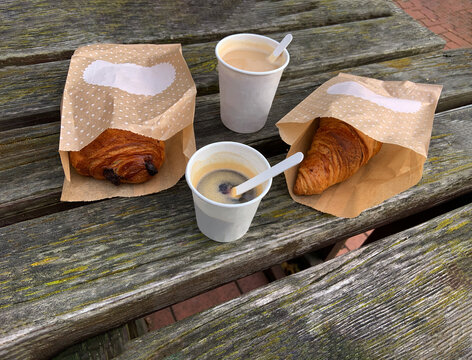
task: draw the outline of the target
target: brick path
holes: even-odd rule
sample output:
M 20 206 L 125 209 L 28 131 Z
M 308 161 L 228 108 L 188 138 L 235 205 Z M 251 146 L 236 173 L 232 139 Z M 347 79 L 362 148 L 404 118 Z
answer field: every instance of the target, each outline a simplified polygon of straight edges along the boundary
M 176 321 L 181 320 L 189 316 L 224 302 L 228 301 L 254 289 L 269 283 L 267 276 L 263 272 L 259 272 L 224 285 L 212 290 L 166 308 L 151 314 L 145 318 L 150 331 L 166 326 Z M 274 277 L 279 278 L 284 276 L 283 272 L 279 267 L 273 271 Z
M 472 47 L 472 0 L 392 0 L 407 13 L 435 33 L 441 36 L 447 41 L 445 49 L 450 49 Z
M 472 0 L 392 0 L 407 13 L 435 33 L 444 38 L 447 42 L 445 49 L 451 49 L 467 47 L 472 47 Z M 265 272 L 260 272 L 221 286 L 215 289 L 156 312 L 145 318 L 150 330 L 154 330 L 168 325 L 174 322 L 236 297 L 251 290 L 266 284 L 271 280 L 278 279 L 285 276 L 297 266 L 285 263 L 274 267 Z M 324 260 L 328 260 L 360 247 L 365 242 L 371 231 L 337 242 Z

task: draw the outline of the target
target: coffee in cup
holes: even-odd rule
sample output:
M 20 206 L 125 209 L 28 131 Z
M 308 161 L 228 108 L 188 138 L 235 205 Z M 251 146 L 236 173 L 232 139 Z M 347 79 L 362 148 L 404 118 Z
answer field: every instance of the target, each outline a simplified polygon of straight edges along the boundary
M 220 114 L 223 124 L 231 130 L 241 133 L 251 133 L 260 130 L 265 124 L 283 71 L 289 62 L 289 53 L 285 48 L 282 53 L 272 64 L 269 57 L 279 43 L 274 40 L 264 36 L 255 34 L 236 34 L 224 38 L 217 45 L 215 51 L 218 62 L 218 66 L 220 101 Z
M 223 54 L 222 59 L 228 64 L 238 69 L 253 72 L 263 72 L 275 70 L 282 66 L 285 60 L 283 56 L 279 56 L 274 62 L 269 61 L 270 54 L 274 51 L 273 47 L 265 43 L 260 42 L 235 40 L 227 43 L 226 45 L 227 49 L 224 48 L 220 50 Z
M 234 142 L 218 142 L 205 146 L 194 153 L 187 165 L 185 176 L 188 185 L 192 191 L 197 224 L 201 232 L 211 239 L 222 242 L 233 241 L 243 236 L 248 230 L 262 198 L 269 190 L 273 179 L 268 180 L 248 194 L 249 198 L 232 200 L 229 194 L 222 194 L 229 189 L 224 189 L 225 184 L 236 186 L 248 179 L 270 168 L 269 164 L 263 155 L 256 150 L 246 145 Z
M 236 204 L 246 202 L 252 200 L 262 191 L 261 186 L 252 189 L 237 197 L 231 195 L 231 189 L 237 186 L 255 176 L 256 174 L 248 168 L 242 164 L 225 162 L 227 163 L 217 163 L 202 167 L 194 177 L 194 185 L 198 192 L 208 199 L 221 203 L 230 204 Z M 223 152 L 223 155 L 219 154 L 219 156 L 225 156 Z

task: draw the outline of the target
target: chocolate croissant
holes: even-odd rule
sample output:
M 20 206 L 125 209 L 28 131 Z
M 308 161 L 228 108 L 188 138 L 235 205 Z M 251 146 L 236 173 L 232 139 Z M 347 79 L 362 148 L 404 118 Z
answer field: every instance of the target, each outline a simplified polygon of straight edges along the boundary
M 164 161 L 165 155 L 165 147 L 164 142 L 128 131 L 117 129 L 107 129 L 89 144 L 79 151 L 70 151 L 70 164 L 76 169 L 79 174 L 86 176 L 91 176 L 99 180 L 107 179 L 115 185 L 122 183 L 142 183 L 148 180 L 156 174 Z
M 376 154 L 380 150 L 382 143 L 369 137 L 348 124 L 335 118 L 321 118 L 319 126 L 313 138 L 311 146 L 308 152 L 299 167 L 297 176 L 293 190 L 296 195 L 308 195 L 319 194 L 329 187 L 345 180 L 352 176 Z

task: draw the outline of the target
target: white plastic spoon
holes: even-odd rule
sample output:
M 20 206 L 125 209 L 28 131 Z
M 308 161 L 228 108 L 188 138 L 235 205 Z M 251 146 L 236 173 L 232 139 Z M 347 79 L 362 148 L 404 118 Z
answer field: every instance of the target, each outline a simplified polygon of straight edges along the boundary
M 254 188 L 263 183 L 269 179 L 276 176 L 294 166 L 298 164 L 302 161 L 304 156 L 302 152 L 297 152 L 274 166 L 266 170 L 252 178 L 231 189 L 231 197 L 238 197 L 242 194 Z
M 274 50 L 271 55 L 269 55 L 268 59 L 272 64 L 278 58 L 285 48 L 289 45 L 293 38 L 292 34 L 287 34 L 279 44 Z

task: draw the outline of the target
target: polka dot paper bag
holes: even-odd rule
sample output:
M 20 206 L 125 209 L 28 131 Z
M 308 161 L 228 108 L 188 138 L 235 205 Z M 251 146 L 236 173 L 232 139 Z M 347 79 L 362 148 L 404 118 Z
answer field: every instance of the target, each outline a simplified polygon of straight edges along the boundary
M 189 158 L 195 151 L 195 140 L 193 125 L 195 106 L 196 88 L 187 65 L 182 55 L 180 44 L 160 45 L 145 44 L 135 45 L 96 44 L 79 48 L 74 53 L 71 60 L 62 100 L 61 113 L 61 125 L 59 150 L 65 175 L 61 201 L 89 201 L 118 196 L 130 197 L 154 193 L 175 185 L 184 173 Z M 107 180 L 99 180 L 78 174 L 69 162 L 68 152 L 82 149 L 108 128 L 127 130 L 142 135 L 165 141 L 165 161 L 156 175 L 146 182 L 139 184 L 121 184 L 117 187 Z
M 381 150 L 374 156 L 350 178 L 327 189 L 319 195 L 297 196 L 292 192 L 298 169 L 293 167 L 285 173 L 288 189 L 294 201 L 304 204 L 320 211 L 341 217 L 356 217 L 364 210 L 378 204 L 418 183 L 422 176 L 423 166 L 427 156 L 435 111 L 442 87 L 438 85 L 419 84 L 411 82 L 383 81 L 341 73 L 320 86 L 276 124 L 282 139 L 291 146 L 288 156 L 299 151 L 307 153 L 319 123 L 319 117 L 332 117 L 342 120 L 374 139 L 383 143 Z

